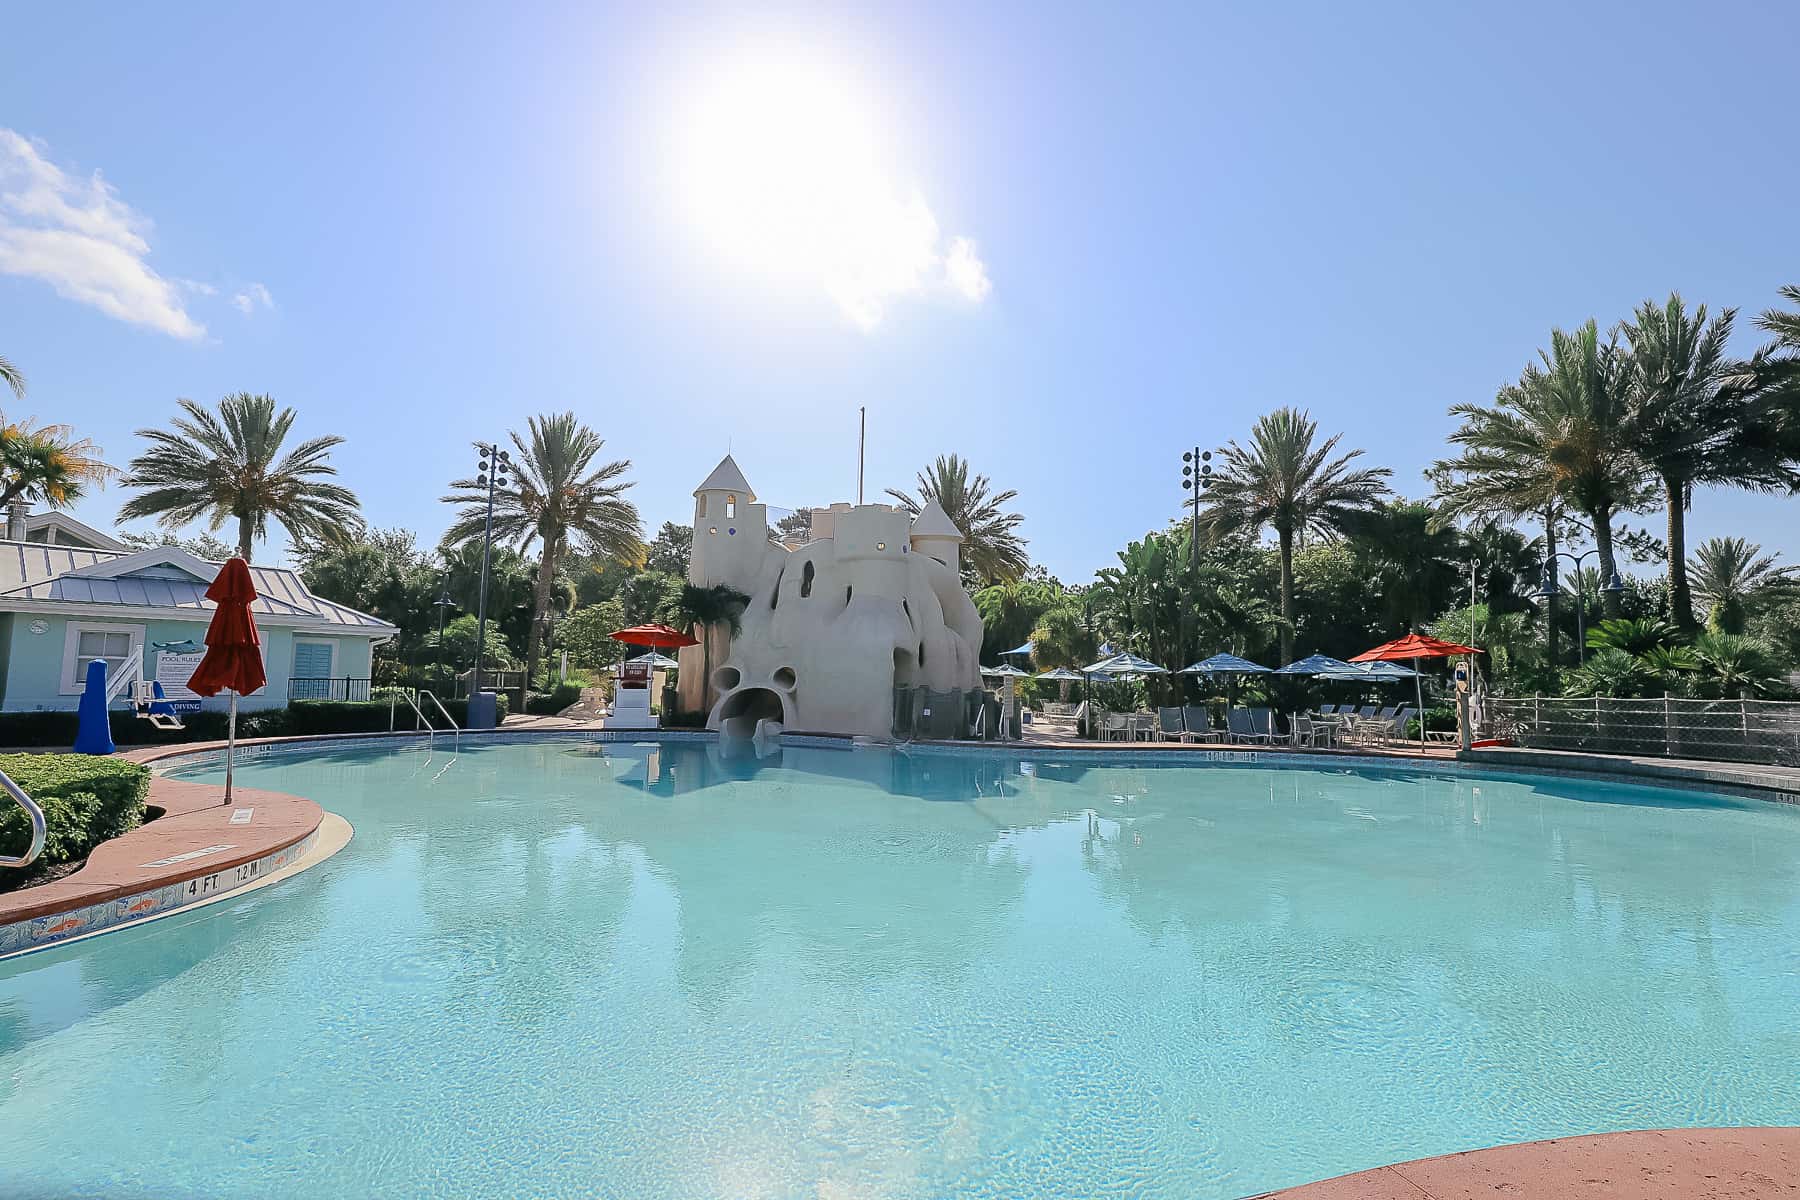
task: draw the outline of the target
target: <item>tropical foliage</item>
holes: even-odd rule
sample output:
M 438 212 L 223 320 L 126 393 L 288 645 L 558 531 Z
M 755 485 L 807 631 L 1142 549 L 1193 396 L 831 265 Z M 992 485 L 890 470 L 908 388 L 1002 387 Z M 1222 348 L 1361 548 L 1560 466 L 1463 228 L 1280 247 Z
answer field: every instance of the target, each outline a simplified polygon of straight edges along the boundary
M 17 399 L 22 400 L 26 397 L 26 380 L 23 374 L 13 363 L 3 356 L 0 356 L 0 384 L 11 390 Z
M 960 553 L 966 579 L 978 583 L 1004 582 L 1021 577 L 1027 568 L 1026 542 L 1016 531 L 1024 516 L 1004 510 L 1018 495 L 1010 489 L 990 494 L 991 484 L 986 475 L 972 473 L 970 464 L 955 453 L 939 457 L 917 476 L 917 496 L 890 487 L 887 492 L 905 511 L 916 516 L 926 503 L 936 501 L 965 539 Z
M 1710 628 L 1733 634 L 1743 634 L 1753 606 L 1763 606 L 1781 600 L 1793 600 L 1797 594 L 1795 568 L 1777 566 L 1776 556 L 1761 554 L 1762 548 L 1739 537 L 1710 538 L 1698 547 L 1687 568 L 1692 577 L 1695 597 L 1707 607 L 1707 622 Z
M 173 420 L 171 429 L 140 429 L 137 434 L 151 445 L 129 463 L 124 483 L 138 492 L 120 509 L 119 521 L 149 518 L 174 531 L 194 521 L 204 521 L 210 533 L 236 521 L 237 554 L 249 561 L 256 541 L 266 539 L 270 519 L 283 526 L 296 543 L 339 542 L 354 536 L 362 524 L 356 496 L 336 482 L 328 454 L 344 440 L 334 435 L 313 437 L 282 453 L 296 416 L 293 408 L 278 408 L 271 396 L 240 393 L 223 398 L 214 412 L 187 398 L 178 402 L 183 415 Z
M 83 497 L 90 486 L 101 486 L 119 474 L 116 468 L 103 461 L 102 452 L 90 439 L 77 437 L 70 425 L 35 425 L 31 420 L 11 421 L 0 418 L 0 509 L 16 501 L 46 504 L 53 508 L 66 508 Z
M 1294 554 L 1309 535 L 1328 540 L 1342 533 L 1350 522 L 1388 495 L 1389 469 L 1352 466 L 1363 451 L 1355 450 L 1333 457 L 1341 434 L 1319 441 L 1316 422 L 1305 412 L 1285 407 L 1258 420 L 1246 445 L 1230 442 L 1223 453 L 1223 469 L 1215 476 L 1201 519 L 1212 540 L 1238 533 L 1256 534 L 1266 527 L 1275 531 L 1279 553 L 1279 609 L 1282 622 L 1280 638 L 1282 659 L 1293 657 L 1295 612 L 1293 593 Z
M 560 562 L 576 542 L 587 552 L 634 563 L 642 560 L 641 524 L 636 507 L 622 495 L 633 484 L 624 477 L 631 467 L 629 460 L 597 462 L 604 440 L 571 412 L 530 417 L 526 435 L 509 434 L 516 454 L 512 464 L 513 481 L 493 494 L 492 531 L 495 538 L 527 551 L 534 543 L 540 545 L 531 621 L 527 632 L 526 671 L 534 673 L 545 624 L 552 614 L 552 595 Z M 444 501 L 461 507 L 444 540 L 451 545 L 471 544 L 482 538 L 488 522 L 488 487 L 476 478 L 456 480 Z

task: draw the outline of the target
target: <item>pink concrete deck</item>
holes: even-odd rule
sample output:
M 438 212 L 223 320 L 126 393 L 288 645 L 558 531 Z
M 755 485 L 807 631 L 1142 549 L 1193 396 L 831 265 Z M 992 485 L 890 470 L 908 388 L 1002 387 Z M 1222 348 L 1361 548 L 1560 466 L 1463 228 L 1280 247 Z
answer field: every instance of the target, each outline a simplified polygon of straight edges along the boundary
M 325 813 L 315 802 L 290 795 L 236 787 L 232 807 L 221 806 L 222 786 L 153 777 L 147 803 L 164 810 L 163 816 L 96 848 L 82 868 L 56 881 L 0 895 L 0 926 L 63 913 L 240 866 L 302 841 L 319 827 Z M 248 824 L 229 825 L 234 809 L 254 809 Z M 175 863 L 167 860 L 215 847 L 229 847 Z
M 1263 1195 L 1259 1200 L 1543 1200 L 1579 1197 L 1588 1200 L 1757 1200 L 1800 1197 L 1800 1128 L 1744 1128 L 1620 1132 L 1525 1143 L 1402 1163 Z

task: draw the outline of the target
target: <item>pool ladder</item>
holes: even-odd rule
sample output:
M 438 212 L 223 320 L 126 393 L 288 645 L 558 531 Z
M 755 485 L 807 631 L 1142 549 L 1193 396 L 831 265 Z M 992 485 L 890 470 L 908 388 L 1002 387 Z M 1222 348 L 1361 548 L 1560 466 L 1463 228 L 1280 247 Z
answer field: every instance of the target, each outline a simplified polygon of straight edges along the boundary
M 420 765 L 419 770 L 429 763 L 435 752 L 435 734 L 437 730 L 418 702 L 419 697 L 428 699 L 437 710 L 454 736 L 453 751 L 450 758 L 434 777 L 439 778 L 456 760 L 460 753 L 460 737 L 461 729 L 450 715 L 440 699 L 431 690 L 421 689 L 415 693 L 396 688 L 390 697 L 390 732 L 395 730 L 398 698 L 405 698 L 429 737 L 427 755 Z
M 0 868 L 11 868 L 20 869 L 30 866 L 41 855 L 47 836 L 47 825 L 42 809 L 12 778 L 0 770 L 0 787 L 25 810 L 31 825 L 31 838 L 25 853 L 20 856 L 0 856 Z

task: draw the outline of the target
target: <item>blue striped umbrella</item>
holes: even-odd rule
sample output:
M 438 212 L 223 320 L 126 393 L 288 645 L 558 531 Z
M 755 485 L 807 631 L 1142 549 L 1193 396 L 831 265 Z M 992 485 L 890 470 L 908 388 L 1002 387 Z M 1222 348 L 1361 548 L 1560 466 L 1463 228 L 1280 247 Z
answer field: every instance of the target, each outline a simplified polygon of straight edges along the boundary
M 1271 673 L 1271 669 L 1229 653 L 1220 653 L 1182 669 L 1181 674 L 1210 675 L 1251 674 Z
M 1356 668 L 1344 661 L 1320 654 L 1315 654 L 1278 669 L 1273 673 L 1282 675 L 1305 676 L 1312 676 L 1343 672 L 1354 672 Z

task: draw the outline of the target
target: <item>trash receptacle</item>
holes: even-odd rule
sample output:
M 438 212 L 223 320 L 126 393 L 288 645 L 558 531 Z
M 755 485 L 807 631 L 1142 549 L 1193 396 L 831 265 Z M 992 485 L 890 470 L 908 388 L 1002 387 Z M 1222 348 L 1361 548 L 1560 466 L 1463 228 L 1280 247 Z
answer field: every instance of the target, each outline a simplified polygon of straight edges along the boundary
M 471 697 L 467 708 L 466 727 L 473 729 L 489 729 L 498 726 L 496 693 L 489 691 L 481 691 Z

